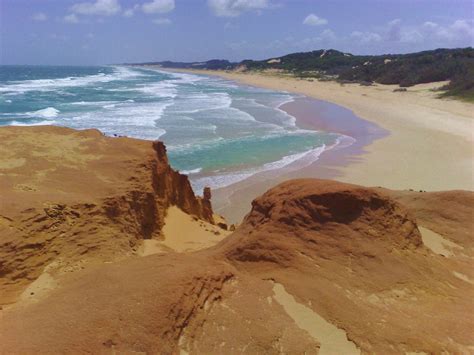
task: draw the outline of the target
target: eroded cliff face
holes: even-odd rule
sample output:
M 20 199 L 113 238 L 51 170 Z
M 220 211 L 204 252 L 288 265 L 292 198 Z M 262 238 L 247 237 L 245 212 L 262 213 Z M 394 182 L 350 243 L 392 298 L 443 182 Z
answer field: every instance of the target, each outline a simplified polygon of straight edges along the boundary
M 21 353 L 137 352 L 173 354 L 183 351 L 190 353 L 263 353 L 267 354 L 368 353 L 392 354 L 409 353 L 470 353 L 474 342 L 472 317 L 474 288 L 472 230 L 474 193 L 465 191 L 422 193 L 381 190 L 324 180 L 310 179 L 288 181 L 273 188 L 253 202 L 252 209 L 236 231 L 210 248 L 192 252 L 160 251 L 144 257 L 137 257 L 138 246 L 162 237 L 161 232 L 170 228 L 168 206 L 179 206 L 179 216 L 193 220 L 186 225 L 198 228 L 205 220 L 212 222 L 209 191 L 205 191 L 203 199 L 195 197 L 187 179 L 170 168 L 163 144 L 120 138 L 106 138 L 96 131 L 77 131 L 60 128 L 0 128 L 0 187 L 2 202 L 0 206 L 0 296 L 4 303 L 21 300 L 0 309 L 0 353 Z M 47 285 L 46 289 L 32 288 L 34 284 Z M 40 297 L 23 297 L 40 291 Z M 426 236 L 435 237 L 434 247 Z M 166 239 L 177 237 L 173 233 L 166 234 Z
M 290 265 L 299 257 L 314 254 L 322 258 L 331 258 L 350 255 L 354 258 L 364 258 L 368 260 L 379 260 L 386 253 L 392 250 L 415 250 L 422 247 L 422 241 L 414 218 L 399 204 L 385 195 L 370 189 L 332 181 L 325 181 L 318 183 L 313 179 L 293 180 L 279 185 L 253 201 L 251 211 L 245 218 L 237 233 L 226 241 L 228 258 L 237 262 L 268 261 L 284 266 Z
M 219 244 L 219 250 L 237 269 L 279 283 L 302 304 L 347 333 L 347 337 L 362 351 L 368 353 L 403 353 L 412 351 L 462 353 L 473 343 L 472 330 L 474 322 L 465 315 L 474 311 L 470 298 L 474 295 L 472 275 L 472 242 L 466 243 L 466 230 L 470 229 L 470 239 L 473 233 L 472 208 L 468 203 L 474 196 L 472 192 L 444 193 L 424 193 L 384 191 L 326 180 L 304 179 L 282 183 L 255 200 L 251 210 L 238 230 Z M 425 244 L 414 215 L 419 215 L 422 225 L 443 233 L 447 241 L 448 256 L 439 255 L 428 248 L 429 240 Z M 453 225 L 453 220 L 462 225 L 458 228 L 445 228 Z M 406 204 L 398 203 L 392 196 Z M 442 198 L 445 204 L 438 203 Z
M 111 261 L 127 257 L 135 253 L 141 239 L 161 239 L 161 231 L 168 206 L 175 205 L 196 218 L 214 223 L 210 200 L 195 196 L 187 177 L 170 168 L 163 143 L 142 141 L 126 138 L 109 138 L 94 130 L 80 131 L 56 127 L 5 127 L 0 130 L 0 238 L 0 304 L 13 301 L 27 284 L 36 279 L 48 264 L 64 270 L 81 268 L 84 263 Z
M 166 148 L 162 142 L 157 141 L 153 143 L 153 148 L 156 152 L 157 160 L 152 169 L 153 175 L 153 188 L 156 194 L 170 205 L 175 205 L 181 208 L 184 212 L 210 222 L 213 223 L 213 213 L 210 199 L 211 197 L 209 188 L 204 189 L 203 198 L 195 196 L 187 176 L 175 171 L 170 167 L 166 153 Z

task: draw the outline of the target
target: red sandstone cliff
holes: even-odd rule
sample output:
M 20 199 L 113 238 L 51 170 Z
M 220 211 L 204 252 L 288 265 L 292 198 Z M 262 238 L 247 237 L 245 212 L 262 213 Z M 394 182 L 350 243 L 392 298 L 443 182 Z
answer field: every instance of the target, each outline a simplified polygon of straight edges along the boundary
M 187 177 L 173 170 L 169 165 L 164 145 L 160 142 L 150 142 L 127 138 L 109 138 L 94 130 L 79 131 L 57 127 L 5 127 L 0 130 L 2 161 L 0 168 L 0 286 L 2 290 L 0 304 L 9 302 L 30 282 L 37 278 L 46 266 L 54 262 L 63 268 L 78 268 L 84 262 L 102 262 L 123 258 L 134 253 L 142 239 L 160 238 L 167 208 L 174 204 L 185 212 L 205 221 L 214 222 L 210 200 L 195 196 Z
M 175 205 L 198 218 L 212 220 L 209 198 L 203 201 L 195 197 L 186 178 L 170 169 L 163 146 L 136 140 L 105 138 L 95 131 L 80 132 L 58 128 L 0 129 L 1 142 L 10 142 L 0 164 L 0 187 L 2 202 L 0 209 L 0 289 L 3 300 L 15 300 L 19 290 L 38 276 L 44 266 L 53 264 L 79 271 L 55 275 L 54 286 L 34 302 L 19 302 L 0 310 L 0 353 L 64 353 L 139 352 L 173 354 L 183 351 L 190 353 L 279 353 L 312 354 L 350 348 L 350 353 L 469 353 L 474 340 L 472 255 L 472 210 L 474 193 L 465 191 L 430 193 L 398 192 L 314 179 L 294 180 L 278 185 L 253 202 L 252 209 L 235 232 L 213 247 L 193 253 L 162 252 L 145 257 L 136 257 L 135 251 L 144 238 L 159 238 L 167 206 Z M 427 236 L 436 237 L 445 247 L 444 256 L 428 241 Z

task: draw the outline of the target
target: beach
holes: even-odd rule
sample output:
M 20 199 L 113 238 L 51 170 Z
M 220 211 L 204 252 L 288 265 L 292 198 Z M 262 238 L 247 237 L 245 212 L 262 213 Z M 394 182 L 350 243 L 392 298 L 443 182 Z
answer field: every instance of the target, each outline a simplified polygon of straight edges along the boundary
M 341 84 L 334 82 L 310 81 L 277 74 L 269 74 L 192 70 L 198 74 L 215 75 L 244 84 L 305 95 L 311 98 L 332 102 L 353 111 L 357 116 L 374 124 L 387 133 L 368 141 L 361 147 L 353 147 L 346 150 L 330 150 L 322 154 L 318 161 L 310 166 L 295 172 L 273 176 L 267 174 L 263 177 L 256 175 L 242 182 L 214 191 L 213 200 L 216 211 L 235 221 L 248 211 L 252 199 L 280 181 L 296 177 L 311 177 L 328 178 L 368 186 L 380 186 L 400 190 L 408 189 L 428 191 L 457 190 L 474 190 L 473 167 L 474 158 L 473 141 L 473 104 L 457 100 L 436 98 L 438 94 L 434 89 L 444 86 L 445 82 L 418 85 L 408 88 L 406 92 L 394 92 L 398 85 L 382 85 L 362 86 L 358 84 Z M 305 115 L 298 111 L 295 104 L 282 107 L 296 116 L 298 126 L 331 131 L 346 127 L 344 122 L 337 122 L 329 127 L 326 122 L 318 121 L 318 115 Z M 357 135 L 357 125 L 345 132 L 350 136 Z
M 37 68 L 28 68 L 34 75 L 23 81 L 24 68 L 16 67 L 12 75 L 19 80 L 0 80 L 4 110 L 0 114 L 0 125 L 55 125 L 81 129 L 95 128 L 109 136 L 125 136 L 153 141 L 160 140 L 166 145 L 171 166 L 189 177 L 194 191 L 199 195 L 207 185 L 213 190 L 213 202 L 216 212 L 225 216 L 232 223 L 240 223 L 244 215 L 249 212 L 252 200 L 280 182 L 293 178 L 327 178 L 368 186 L 384 186 L 392 189 L 425 191 L 460 189 L 473 190 L 473 149 L 472 104 L 455 100 L 439 99 L 434 89 L 447 83 L 425 84 L 412 87 L 403 92 L 394 92 L 396 85 L 378 85 L 366 86 L 308 79 L 300 79 L 278 72 L 233 72 L 201 70 L 168 70 L 158 66 L 101 66 L 80 68 L 51 66 L 43 71 Z

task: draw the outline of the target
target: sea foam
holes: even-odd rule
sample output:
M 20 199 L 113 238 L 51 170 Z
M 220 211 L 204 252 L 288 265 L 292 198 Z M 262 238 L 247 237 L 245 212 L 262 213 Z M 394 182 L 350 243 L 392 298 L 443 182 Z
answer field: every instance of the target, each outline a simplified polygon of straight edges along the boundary
M 30 112 L 27 114 L 29 117 L 33 117 L 44 118 L 48 119 L 57 117 L 60 112 L 60 111 L 53 107 L 46 107 L 48 108 L 38 110 L 34 112 Z

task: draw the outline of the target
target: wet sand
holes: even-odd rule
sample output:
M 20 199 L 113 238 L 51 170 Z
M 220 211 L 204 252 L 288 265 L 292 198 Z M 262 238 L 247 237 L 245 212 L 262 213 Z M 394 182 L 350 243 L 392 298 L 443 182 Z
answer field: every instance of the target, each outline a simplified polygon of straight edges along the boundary
M 317 160 L 308 166 L 297 167 L 297 162 L 291 168 L 287 167 L 277 170 L 259 173 L 243 181 L 213 191 L 213 202 L 215 211 L 223 215 L 232 223 L 239 223 L 244 215 L 250 210 L 252 200 L 273 186 L 288 179 L 310 177 L 330 179 L 341 177 L 340 168 L 360 160 L 362 155 L 366 153 L 365 148 L 376 140 L 388 136 L 389 132 L 373 123 L 356 116 L 352 111 L 337 105 L 327 102 L 306 97 L 302 97 L 279 107 L 284 111 L 296 118 L 296 125 L 300 128 L 341 134 L 349 137 L 333 148 L 322 153 Z
M 362 86 L 358 84 L 341 84 L 334 82 L 301 79 L 279 73 L 196 70 L 171 70 L 199 74 L 214 75 L 243 84 L 304 95 L 308 97 L 337 104 L 349 110 L 362 119 L 377 125 L 390 134 L 381 134 L 379 139 L 364 142 L 364 137 L 360 135 L 358 141 L 361 145 L 339 152 L 335 150 L 324 153 L 311 169 L 302 169 L 296 174 L 282 172 L 278 177 L 276 172 L 262 176 L 257 175 L 244 182 L 213 191 L 214 208 L 233 222 L 238 222 L 249 210 L 251 200 L 279 182 L 293 177 L 322 177 L 365 186 L 382 186 L 395 190 L 406 190 L 410 189 L 432 191 L 457 190 L 474 190 L 474 104 L 453 99 L 440 99 L 438 90 L 447 82 L 422 84 L 411 87 L 404 92 L 393 92 L 399 85 L 382 85 Z M 310 111 L 318 108 L 301 105 L 300 109 L 293 107 L 284 109 L 295 111 L 300 126 L 315 125 L 310 128 L 337 131 L 338 127 L 326 126 L 328 120 L 320 120 Z M 344 130 L 349 121 L 340 126 Z M 354 133 L 360 130 L 353 127 Z

